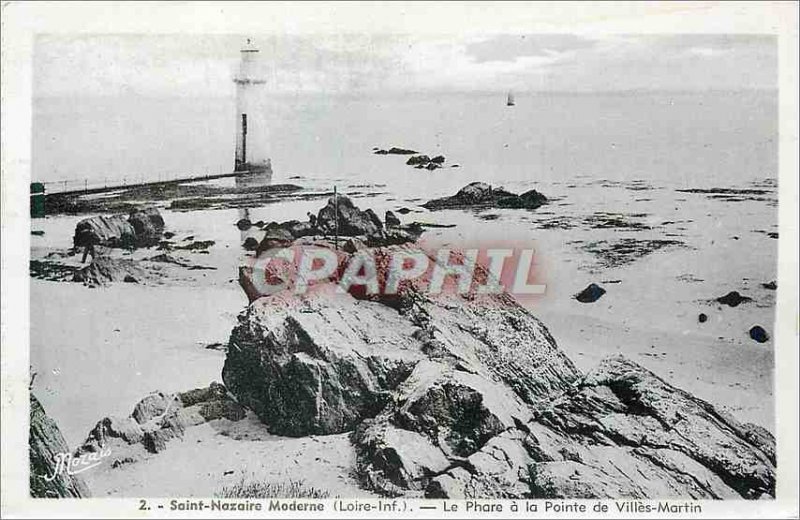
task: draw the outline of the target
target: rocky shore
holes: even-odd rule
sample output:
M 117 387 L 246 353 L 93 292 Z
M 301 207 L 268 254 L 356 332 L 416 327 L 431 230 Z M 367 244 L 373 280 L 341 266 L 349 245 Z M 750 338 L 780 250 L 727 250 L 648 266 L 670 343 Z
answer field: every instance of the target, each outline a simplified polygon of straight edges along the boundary
M 240 314 L 228 342 L 221 384 L 174 395 L 155 392 L 141 401 L 128 418 L 103 418 L 91 432 L 78 453 L 91 453 L 113 444 L 119 453 L 148 453 L 155 458 L 166 456 L 174 443 L 206 424 L 220 429 L 253 414 L 269 433 L 286 439 L 345 438 L 353 456 L 351 470 L 364 491 L 384 496 L 472 498 L 769 498 L 775 495 L 775 440 L 765 428 L 741 422 L 704 401 L 675 387 L 633 361 L 620 356 L 607 357 L 593 369 L 582 372 L 560 348 L 545 325 L 508 295 L 427 295 L 411 281 L 394 297 L 336 291 L 335 280 L 301 296 L 285 291 L 267 296 L 249 292 L 251 304 Z M 333 212 L 340 211 L 340 232 L 353 246 L 338 251 L 340 261 L 368 247 L 379 259 L 404 246 L 385 239 L 400 226 L 394 218 L 382 219 L 344 198 L 330 202 L 307 222 L 266 223 L 259 251 L 300 243 L 330 247 L 329 226 Z M 117 465 L 134 471 L 141 458 L 131 454 Z M 252 272 L 243 270 L 239 283 L 248 291 Z M 603 295 L 595 289 L 587 302 Z

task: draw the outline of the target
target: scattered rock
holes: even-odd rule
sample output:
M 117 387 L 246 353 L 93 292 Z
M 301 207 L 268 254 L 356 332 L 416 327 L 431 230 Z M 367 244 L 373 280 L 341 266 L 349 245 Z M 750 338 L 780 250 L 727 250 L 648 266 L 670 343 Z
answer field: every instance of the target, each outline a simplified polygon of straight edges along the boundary
M 412 211 L 411 209 L 404 207 L 397 210 L 397 213 L 399 213 L 403 215 L 411 213 Z
M 42 236 L 46 233 L 42 230 L 32 230 L 31 233 L 32 236 Z
M 752 298 L 740 295 L 739 291 L 732 291 L 727 294 L 723 296 L 716 299 L 717 302 L 732 307 L 736 307 L 742 303 L 752 301 Z
M 777 285 L 776 281 L 772 281 L 770 282 L 761 284 L 763 288 L 770 290 L 777 290 Z
M 167 231 L 163 233 L 163 237 L 168 240 L 173 238 L 175 235 L 175 233 Z
M 574 296 L 576 300 L 582 303 L 591 303 L 595 302 L 606 293 L 606 290 L 594 283 L 592 283 L 579 293 Z
M 769 334 L 761 326 L 757 325 L 749 329 L 749 334 L 751 338 L 757 342 L 762 343 L 767 342 L 770 338 Z

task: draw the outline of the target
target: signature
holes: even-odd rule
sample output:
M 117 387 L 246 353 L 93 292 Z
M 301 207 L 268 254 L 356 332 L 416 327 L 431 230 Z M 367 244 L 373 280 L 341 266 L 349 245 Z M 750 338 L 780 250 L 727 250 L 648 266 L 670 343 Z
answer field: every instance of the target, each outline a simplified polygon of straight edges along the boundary
M 111 455 L 111 450 L 108 448 L 104 448 L 97 452 L 86 453 L 78 457 L 73 456 L 71 453 L 57 453 L 54 455 L 55 467 L 52 475 L 44 477 L 48 482 L 54 480 L 59 474 L 76 475 L 93 468 L 101 464 L 103 459 Z

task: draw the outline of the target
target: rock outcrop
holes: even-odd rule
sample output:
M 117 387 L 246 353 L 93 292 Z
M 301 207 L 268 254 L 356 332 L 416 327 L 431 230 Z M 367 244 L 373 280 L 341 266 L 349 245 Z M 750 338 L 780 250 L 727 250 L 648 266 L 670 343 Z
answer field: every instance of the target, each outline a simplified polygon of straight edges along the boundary
M 363 486 L 383 495 L 464 498 L 769 498 L 775 495 L 775 447 L 772 435 L 758 426 L 743 424 L 622 357 L 607 359 L 588 374 L 581 374 L 557 346 L 544 325 L 507 295 L 423 295 L 412 282 L 393 297 L 336 293 L 329 284 L 301 296 L 285 291 L 255 299 L 241 316 L 230 338 L 222 379 L 239 403 L 253 410 L 275 434 L 295 436 L 349 432 L 357 454 L 357 471 Z
M 29 461 L 29 483 L 31 496 L 35 498 L 81 498 L 91 496 L 88 489 L 80 474 L 72 475 L 63 467 L 58 467 L 57 457 L 71 453 L 55 421 L 48 416 L 36 397 L 31 392 L 30 397 Z
M 435 199 L 422 205 L 429 210 L 469 208 L 488 208 L 535 209 L 547 203 L 547 198 L 535 190 L 531 190 L 520 195 L 508 191 L 502 188 L 495 188 L 483 182 L 473 182 L 460 190 L 454 196 Z
M 341 238 L 352 238 L 351 244 L 360 243 L 364 246 L 375 247 L 402 244 L 413 242 L 423 233 L 424 228 L 416 223 L 401 225 L 399 220 L 391 211 L 386 214 L 386 226 L 372 209 L 361 210 L 349 197 L 340 195 L 336 201 L 332 196 L 316 215 L 309 214 L 309 221 L 292 220 L 280 223 L 271 221 L 264 226 L 264 235 L 256 250 L 257 255 L 276 247 L 285 247 L 302 238 L 322 239 L 333 237 L 336 233 Z M 342 240 L 346 244 L 348 240 Z
M 218 383 L 212 383 L 209 387 L 201 388 L 174 394 L 152 393 L 140 401 L 128 417 L 106 417 L 98 422 L 76 454 L 97 452 L 104 448 L 115 446 L 121 448 L 132 445 L 142 445 L 148 452 L 157 453 L 164 450 L 170 440 L 183 437 L 186 428 L 217 419 L 223 418 L 237 422 L 245 417 L 246 412 L 237 402 L 228 395 L 224 386 Z

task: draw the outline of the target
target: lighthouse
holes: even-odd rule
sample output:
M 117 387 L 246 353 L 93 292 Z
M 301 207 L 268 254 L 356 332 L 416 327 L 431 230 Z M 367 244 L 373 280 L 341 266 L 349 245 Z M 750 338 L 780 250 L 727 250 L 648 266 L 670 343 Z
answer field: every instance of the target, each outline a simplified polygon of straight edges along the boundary
M 268 135 L 264 110 L 262 105 L 266 81 L 259 69 L 259 51 L 249 38 L 241 50 L 240 68 L 234 79 L 236 86 L 236 138 L 234 172 L 242 172 L 237 178 L 237 186 L 253 186 L 270 184 L 272 174 L 271 164 L 268 154 Z

